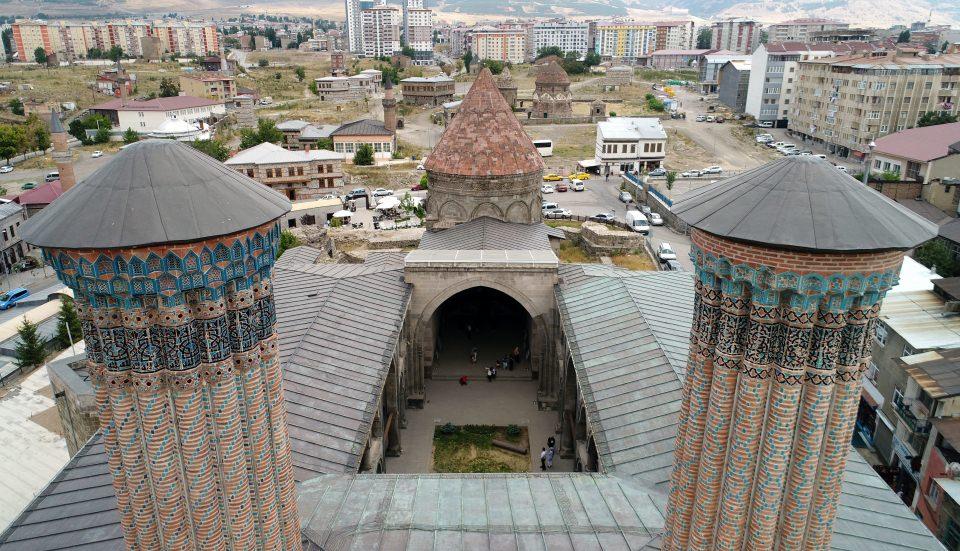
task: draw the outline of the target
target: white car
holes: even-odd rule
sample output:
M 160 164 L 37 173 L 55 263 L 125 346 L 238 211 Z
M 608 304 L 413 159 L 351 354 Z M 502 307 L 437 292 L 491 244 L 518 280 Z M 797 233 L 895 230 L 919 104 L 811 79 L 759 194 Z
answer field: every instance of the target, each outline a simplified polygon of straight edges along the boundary
M 425 168 L 423 164 L 418 164 L 418 165 L 416 168 L 417 171 L 424 171 L 425 169 Z
M 610 213 L 599 213 L 590 217 L 591 220 L 602 222 L 611 222 L 615 221 L 614 215 Z
M 394 194 L 393 190 L 389 190 L 382 188 L 378 188 L 373 191 L 373 196 L 376 197 L 390 196 Z
M 681 177 L 686 178 L 697 177 L 701 176 L 701 175 L 700 171 L 692 170 L 690 171 L 685 171 L 680 174 Z
M 584 191 L 585 187 L 582 181 L 581 181 L 577 179 L 573 179 L 572 181 L 572 185 L 573 191 L 577 192 L 581 192 Z
M 661 242 L 657 250 L 657 257 L 661 262 L 665 262 L 669 260 L 676 260 L 677 258 L 676 253 L 672 249 L 668 242 Z
M 656 226 L 660 226 L 664 224 L 663 219 L 661 215 L 657 213 L 652 212 L 646 215 L 650 225 Z
M 843 172 L 847 172 L 847 168 L 845 166 L 837 165 L 836 164 L 836 168 L 840 171 Z
M 700 171 L 701 175 L 712 174 L 720 174 L 723 172 L 721 167 L 715 165 L 706 168 Z
M 0 168 L 0 174 L 4 174 L 8 173 L 13 172 L 14 168 L 14 167 L 9 165 L 5 165 L 1 167 Z
M 545 184 L 541 186 L 541 193 L 544 194 L 549 194 L 554 193 L 555 189 L 554 186 Z
M 757 123 L 757 126 L 763 128 L 772 128 L 773 126 L 773 122 L 769 121 L 763 121 Z
M 103 152 L 99 150 L 96 151 L 95 151 L 91 154 L 91 158 L 99 158 L 103 156 Z
M 547 209 L 542 212 L 544 218 L 551 219 L 565 219 L 571 217 L 571 213 L 568 209 L 560 208 L 556 208 L 552 209 Z

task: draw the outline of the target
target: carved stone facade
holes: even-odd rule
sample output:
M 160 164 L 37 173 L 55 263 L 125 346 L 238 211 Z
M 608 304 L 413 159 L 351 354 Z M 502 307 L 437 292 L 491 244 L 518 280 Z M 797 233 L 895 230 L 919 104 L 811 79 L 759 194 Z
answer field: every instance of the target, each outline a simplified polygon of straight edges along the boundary
M 428 225 L 434 228 L 443 228 L 485 216 L 504 221 L 527 224 L 540 222 L 542 218 L 540 188 L 542 176 L 538 173 L 515 176 L 485 177 L 468 177 L 433 173 L 429 176 L 430 190 L 426 205 Z
M 570 89 L 570 82 L 566 73 L 560 65 L 552 61 L 540 70 L 535 83 L 534 102 L 528 114 L 528 118 L 544 119 L 557 118 L 569 118 L 573 116 L 572 105 L 572 93 Z

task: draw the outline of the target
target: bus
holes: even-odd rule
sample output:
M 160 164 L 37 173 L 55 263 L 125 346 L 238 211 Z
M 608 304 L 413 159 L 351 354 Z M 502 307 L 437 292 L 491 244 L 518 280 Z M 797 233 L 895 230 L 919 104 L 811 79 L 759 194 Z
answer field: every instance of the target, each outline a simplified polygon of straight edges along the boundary
M 542 157 L 547 157 L 552 156 L 553 152 L 553 145 L 552 140 L 546 139 L 540 140 L 533 140 L 533 143 Z

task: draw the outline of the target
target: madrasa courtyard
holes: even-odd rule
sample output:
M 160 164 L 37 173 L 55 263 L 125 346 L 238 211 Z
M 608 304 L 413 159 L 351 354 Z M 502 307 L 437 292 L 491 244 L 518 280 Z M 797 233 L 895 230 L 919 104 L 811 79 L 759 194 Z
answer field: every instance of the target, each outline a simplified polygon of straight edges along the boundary
M 1 537 L 3 549 L 667 549 L 935 549 L 939 543 L 850 445 L 856 399 L 880 302 L 897 280 L 904 252 L 936 235 L 930 224 L 814 157 L 788 157 L 726 180 L 673 205 L 692 230 L 694 271 L 630 271 L 616 266 L 560 263 L 555 251 L 566 235 L 542 223 L 539 206 L 543 162 L 485 68 L 425 165 L 432 187 L 426 205 L 429 230 L 413 252 L 371 254 L 360 264 L 330 263 L 327 252 L 302 245 L 276 257 L 286 199 L 180 143 L 149 140 L 130 147 L 30 221 L 23 231 L 76 295 L 87 352 L 63 362 L 76 376 L 76 392 L 95 407 L 101 428 Z M 448 425 L 520 426 L 530 459 L 520 472 L 433 472 L 436 433 Z M 541 472 L 538 451 L 553 437 L 557 457 L 550 472 Z M 486 369 L 506 357 L 509 365 L 488 382 Z

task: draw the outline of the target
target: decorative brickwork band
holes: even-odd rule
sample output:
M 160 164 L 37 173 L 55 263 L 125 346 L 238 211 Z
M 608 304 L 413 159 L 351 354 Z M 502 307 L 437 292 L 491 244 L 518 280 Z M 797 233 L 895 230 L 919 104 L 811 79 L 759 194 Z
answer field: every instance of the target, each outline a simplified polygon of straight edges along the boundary
M 690 350 L 675 455 L 664 549 L 828 549 L 860 391 L 860 375 L 866 364 L 871 325 L 885 292 L 896 283 L 902 251 L 845 254 L 790 251 L 730 241 L 694 229 L 692 253 L 696 274 L 696 293 Z
M 221 238 L 188 244 L 113 250 L 44 249 L 44 255 L 62 281 L 74 290 L 82 323 L 91 378 L 95 388 L 108 463 L 113 477 L 126 547 L 135 550 L 298 550 L 302 547 L 282 391 L 270 273 L 279 243 L 279 226 L 272 224 Z

